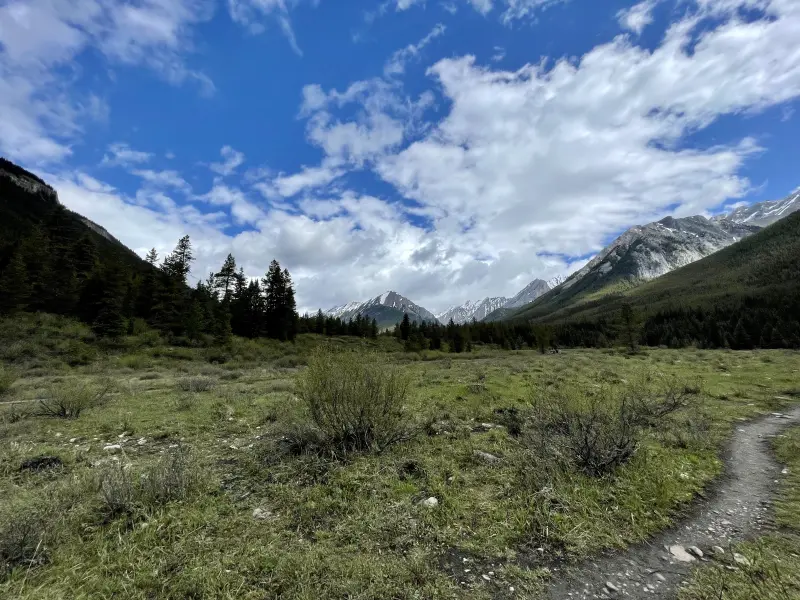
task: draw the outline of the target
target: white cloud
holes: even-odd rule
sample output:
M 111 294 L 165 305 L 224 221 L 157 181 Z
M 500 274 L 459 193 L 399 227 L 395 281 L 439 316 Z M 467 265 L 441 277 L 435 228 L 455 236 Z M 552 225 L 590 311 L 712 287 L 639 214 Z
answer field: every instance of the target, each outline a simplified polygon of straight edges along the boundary
M 159 171 L 148 169 L 135 169 L 131 173 L 141 178 L 150 186 L 156 188 L 170 188 L 185 193 L 191 192 L 191 187 L 177 171 L 171 170 L 163 170 Z
M 182 56 L 192 50 L 191 26 L 210 17 L 211 0 L 142 0 L 134 5 L 121 0 L 16 0 L 0 5 L 0 115 L 0 151 L 15 158 L 35 163 L 60 161 L 71 154 L 71 145 L 83 129 L 85 121 L 102 121 L 108 118 L 109 108 L 105 100 L 90 93 L 78 92 L 74 84 L 81 72 L 74 65 L 77 57 L 93 47 L 112 62 L 146 66 L 171 83 L 196 81 L 204 92 L 213 91 L 213 84 L 208 77 L 185 67 Z
M 268 181 L 259 182 L 254 185 L 267 199 L 290 198 L 304 192 L 321 188 L 326 186 L 345 173 L 344 169 L 323 163 L 320 167 L 303 167 L 299 172 L 289 175 L 281 174 Z
M 401 75 L 405 72 L 406 63 L 411 59 L 417 57 L 423 49 L 435 39 L 445 33 L 446 27 L 441 24 L 437 24 L 425 37 L 415 44 L 411 44 L 395 52 L 387 62 L 384 68 L 384 73 L 386 77 Z
M 304 55 L 299 46 L 289 16 L 289 7 L 297 3 L 295 1 L 288 6 L 286 0 L 228 0 L 228 9 L 232 20 L 243 26 L 252 34 L 256 35 L 265 31 L 265 26 L 263 22 L 263 17 L 270 17 L 275 19 L 294 52 L 300 56 Z M 311 3 L 316 4 L 316 1 Z
M 639 36 L 645 28 L 653 22 L 652 12 L 657 5 L 658 0 L 646 0 L 626 9 L 620 10 L 617 14 L 618 19 L 622 27 L 633 32 Z
M 214 172 L 224 177 L 233 174 L 239 166 L 243 164 L 245 160 L 245 157 L 243 153 L 237 151 L 230 146 L 225 145 L 221 148 L 220 153 L 224 161 L 220 163 L 212 163 L 209 168 Z
M 140 164 L 146 163 L 153 158 L 153 154 L 148 152 L 140 151 L 132 149 L 127 143 L 117 142 L 108 146 L 108 151 L 104 156 L 100 165 L 109 166 L 116 166 L 129 167 Z

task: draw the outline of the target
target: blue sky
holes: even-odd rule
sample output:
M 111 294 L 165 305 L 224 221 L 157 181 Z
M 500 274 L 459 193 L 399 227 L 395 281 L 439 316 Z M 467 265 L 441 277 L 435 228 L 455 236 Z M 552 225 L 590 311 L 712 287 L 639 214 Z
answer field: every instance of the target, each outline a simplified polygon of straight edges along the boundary
M 294 274 L 300 307 L 316 309 L 397 290 L 433 311 L 487 296 L 512 295 L 533 279 L 569 274 L 627 227 L 674 215 L 712 214 L 733 203 L 783 198 L 800 184 L 797 171 L 800 83 L 800 6 L 795 0 L 443 0 L 332 1 L 317 0 L 0 0 L 0 153 L 41 174 L 56 187 L 64 204 L 100 223 L 139 254 L 154 246 L 163 254 L 185 233 L 193 238 L 198 258 L 193 275 L 202 278 L 231 251 L 250 276 L 261 275 L 274 256 Z

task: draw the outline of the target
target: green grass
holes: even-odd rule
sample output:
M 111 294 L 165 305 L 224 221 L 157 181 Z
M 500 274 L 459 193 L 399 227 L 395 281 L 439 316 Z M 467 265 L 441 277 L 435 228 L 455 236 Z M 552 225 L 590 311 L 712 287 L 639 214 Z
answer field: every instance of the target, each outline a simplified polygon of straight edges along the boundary
M 796 387 L 800 358 L 798 353 L 653 350 L 632 356 L 616 351 L 569 351 L 558 355 L 482 350 L 471 355 L 405 354 L 395 340 L 362 341 L 304 336 L 295 344 L 239 340 L 225 353 L 199 348 L 170 348 L 140 335 L 113 348 L 99 348 L 81 327 L 44 320 L 40 330 L 28 323 L 0 323 L 0 331 L 31 346 L 32 356 L 17 354 L 10 360 L 19 378 L 0 404 L 0 524 L 21 513 L 43 518 L 33 530 L 46 532 L 34 562 L 11 567 L 0 578 L 0 597 L 37 599 L 117 597 L 132 598 L 457 598 L 480 599 L 501 596 L 514 586 L 516 598 L 536 598 L 544 574 L 534 557 L 576 559 L 607 548 L 619 548 L 641 540 L 670 523 L 690 498 L 721 471 L 717 450 L 735 421 L 775 409 L 785 402 L 775 398 Z M 566 469 L 543 473 L 521 437 L 481 423 L 511 423 L 514 408 L 526 415 L 534 387 L 576 390 L 589 396 L 604 386 L 619 388 L 647 371 L 701 386 L 694 407 L 669 418 L 664 426 L 647 432 L 633 460 L 607 477 L 594 478 Z M 419 426 L 417 435 L 376 453 L 353 453 L 338 461 L 321 455 L 274 452 L 283 436 L 308 419 L 306 406 L 296 395 L 298 378 L 319 342 L 351 350 L 379 349 L 411 382 L 404 409 Z M 150 503 L 150 495 L 135 495 L 132 510 L 109 514 L 97 482 L 100 475 L 123 464 L 135 477 L 161 472 L 165 454 L 185 449 L 191 453 L 193 472 L 201 473 L 206 485 Z M 115 382 L 105 401 L 70 420 L 29 414 L 9 419 L 10 401 L 35 401 L 51 388 L 104 380 Z M 72 365 L 62 349 L 66 339 L 93 348 L 93 360 Z M 59 457 L 60 467 L 38 471 L 19 469 L 25 460 L 43 456 Z M 490 464 L 475 456 L 476 449 L 502 458 Z M 418 505 L 419 501 L 434 495 L 440 502 L 435 509 Z M 103 450 L 110 444 L 121 444 L 121 451 Z
M 800 597 L 800 427 L 794 427 L 776 439 L 773 444 L 778 460 L 788 468 L 788 473 L 783 479 L 775 509 L 777 531 L 750 542 L 737 545 L 736 551 L 747 557 L 752 565 L 745 567 L 738 565 L 736 571 L 727 570 L 722 564 L 697 570 L 691 584 L 681 592 L 680 600 L 790 600 Z

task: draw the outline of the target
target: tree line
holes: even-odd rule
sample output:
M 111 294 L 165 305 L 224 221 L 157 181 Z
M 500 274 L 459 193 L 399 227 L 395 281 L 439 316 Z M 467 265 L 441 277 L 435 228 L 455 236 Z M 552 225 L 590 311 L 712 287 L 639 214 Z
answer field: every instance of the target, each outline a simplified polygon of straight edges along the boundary
M 180 239 L 174 250 L 160 260 L 155 248 L 149 252 L 145 261 L 111 259 L 101 256 L 94 236 L 65 211 L 57 211 L 45 225 L 37 225 L 10 250 L 0 273 L 0 314 L 8 315 L 21 311 L 40 311 L 76 317 L 91 325 L 96 334 L 103 337 L 116 337 L 137 332 L 140 324 L 146 324 L 179 341 L 225 343 L 233 335 L 293 340 L 299 331 L 293 284 L 289 272 L 273 259 L 263 279 L 249 280 L 237 266 L 233 256 L 229 255 L 219 270 L 192 288 L 187 281 L 195 258 L 189 235 Z
M 489 345 L 509 350 L 535 348 L 542 352 L 571 347 L 604 348 L 621 345 L 634 349 L 639 346 L 680 348 L 690 346 L 711 349 L 728 348 L 736 350 L 753 349 L 800 349 L 800 297 L 777 293 L 764 292 L 758 297 L 735 298 L 727 302 L 717 302 L 708 306 L 670 307 L 647 314 L 622 301 L 618 312 L 588 320 L 545 323 L 534 321 L 514 321 L 455 323 L 451 320 L 447 325 L 411 322 L 407 315 L 388 334 L 402 341 L 407 351 L 439 350 L 446 349 L 453 353 L 470 352 L 477 345 Z

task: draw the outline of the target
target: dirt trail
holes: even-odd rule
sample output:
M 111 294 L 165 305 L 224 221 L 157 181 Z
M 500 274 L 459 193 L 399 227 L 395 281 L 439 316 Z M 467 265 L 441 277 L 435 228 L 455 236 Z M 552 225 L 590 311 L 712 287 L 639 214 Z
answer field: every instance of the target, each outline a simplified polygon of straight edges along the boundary
M 772 456 L 768 440 L 789 425 L 800 422 L 800 406 L 785 414 L 776 413 L 756 421 L 741 425 L 736 428 L 725 455 L 726 473 L 707 499 L 697 504 L 688 518 L 644 544 L 635 546 L 622 553 L 600 557 L 571 569 L 565 568 L 555 573 L 549 592 L 551 600 L 674 598 L 681 583 L 688 579 L 691 569 L 702 560 L 707 560 L 713 546 L 720 546 L 730 555 L 729 544 L 751 537 L 768 525 L 769 508 L 781 469 Z M 672 553 L 666 548 L 676 546 L 686 550 L 697 546 L 705 555 L 701 560 L 676 547 Z

